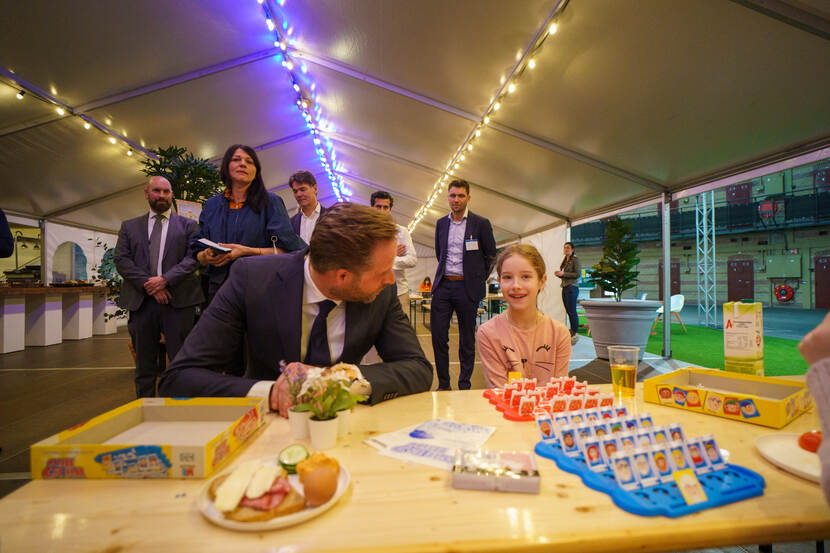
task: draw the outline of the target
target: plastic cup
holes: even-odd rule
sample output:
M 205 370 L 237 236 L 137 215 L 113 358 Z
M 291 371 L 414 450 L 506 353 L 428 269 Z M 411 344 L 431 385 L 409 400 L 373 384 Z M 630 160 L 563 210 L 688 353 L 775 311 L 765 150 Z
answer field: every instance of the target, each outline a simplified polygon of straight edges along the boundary
M 634 395 L 639 353 L 639 347 L 635 346 L 608 346 L 609 359 L 614 396 L 619 400 L 624 397 L 633 397 Z

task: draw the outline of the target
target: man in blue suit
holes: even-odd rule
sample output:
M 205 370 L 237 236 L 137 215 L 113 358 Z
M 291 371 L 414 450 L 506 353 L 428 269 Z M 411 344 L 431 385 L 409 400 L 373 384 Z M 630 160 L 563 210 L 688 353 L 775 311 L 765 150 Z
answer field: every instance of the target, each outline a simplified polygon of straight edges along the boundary
M 292 402 L 288 393 L 288 377 L 302 379 L 307 366 L 329 366 L 336 362 L 357 364 L 374 345 L 384 362 L 360 367 L 364 378 L 354 390 L 367 396 L 372 404 L 402 395 L 428 391 L 433 371 L 398 300 L 393 269 L 397 245 L 397 228 L 390 216 L 372 208 L 343 202 L 328 209 L 316 224 L 309 248 L 282 255 L 239 258 L 233 265 L 228 278 L 183 345 L 178 356 L 162 376 L 159 389 L 162 396 L 237 396 L 268 397 L 271 409 L 285 416 Z M 245 377 L 221 374 L 243 338 L 248 341 L 249 361 Z M 288 364 L 283 371 L 281 361 Z
M 466 208 L 470 198 L 469 184 L 463 180 L 453 180 L 448 187 L 448 197 L 451 214 L 437 221 L 435 233 L 435 252 L 439 262 L 432 289 L 431 322 L 432 339 L 439 390 L 450 390 L 449 363 L 449 328 L 453 311 L 458 315 L 460 341 L 459 350 L 460 370 L 458 383 L 459 389 L 469 389 L 475 361 L 475 323 L 479 302 L 486 296 L 485 283 L 497 254 L 494 236 L 489 220 L 471 212 Z

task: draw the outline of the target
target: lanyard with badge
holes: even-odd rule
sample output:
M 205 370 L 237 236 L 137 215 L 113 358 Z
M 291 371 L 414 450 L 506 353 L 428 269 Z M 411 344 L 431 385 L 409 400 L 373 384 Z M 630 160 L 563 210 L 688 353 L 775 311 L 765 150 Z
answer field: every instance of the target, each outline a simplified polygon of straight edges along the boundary
M 479 249 L 478 246 L 478 240 L 473 238 L 472 233 L 469 238 L 470 239 L 465 240 L 465 250 L 468 251 L 476 251 Z

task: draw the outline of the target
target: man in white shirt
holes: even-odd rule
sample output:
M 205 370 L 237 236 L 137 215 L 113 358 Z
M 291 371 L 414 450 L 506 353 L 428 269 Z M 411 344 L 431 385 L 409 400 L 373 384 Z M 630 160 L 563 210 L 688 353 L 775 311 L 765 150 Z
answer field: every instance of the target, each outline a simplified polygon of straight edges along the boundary
M 404 313 L 409 313 L 409 288 L 405 270 L 417 266 L 417 255 L 410 234 L 406 228 L 396 224 L 397 230 L 397 243 L 396 256 L 393 268 L 396 280 L 398 298 Z M 375 191 L 370 198 L 371 207 L 391 215 L 393 200 L 390 194 L 384 191 Z
M 171 208 L 173 197 L 171 185 L 165 177 L 151 176 L 144 191 L 150 207 L 149 213 L 123 222 L 119 233 L 114 255 L 116 267 L 123 280 L 118 305 L 130 311 L 128 327 L 136 354 L 136 397 L 151 397 L 156 395 L 156 378 L 162 369 L 159 365 L 160 335 L 164 333 L 167 355 L 172 361 L 193 325 L 196 306 L 204 300 L 200 282 L 194 273 L 200 264 L 193 256 L 189 244 L 198 232 L 195 221 L 176 215 Z
M 315 177 L 308 171 L 303 170 L 295 173 L 289 178 L 289 183 L 298 205 L 297 213 L 291 217 L 291 223 L 294 230 L 306 243 L 310 244 L 311 236 L 319 218 L 326 209 L 316 200 L 318 191 Z

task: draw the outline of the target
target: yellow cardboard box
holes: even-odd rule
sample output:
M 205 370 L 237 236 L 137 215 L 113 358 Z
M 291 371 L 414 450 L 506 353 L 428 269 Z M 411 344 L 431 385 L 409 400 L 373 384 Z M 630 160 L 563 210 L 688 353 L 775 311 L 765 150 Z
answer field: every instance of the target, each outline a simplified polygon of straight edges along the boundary
M 781 428 L 811 407 L 812 399 L 804 383 L 783 379 L 733 373 L 710 369 L 686 368 L 648 379 L 643 382 L 644 401 L 775 428 Z
M 723 306 L 724 334 L 724 367 L 726 371 L 763 376 L 764 372 L 763 358 L 764 354 L 763 333 L 763 307 L 761 303 L 725 302 Z
M 267 409 L 264 398 L 146 398 L 133 401 L 36 443 L 31 448 L 31 473 L 33 479 L 78 478 L 204 478 L 216 471 L 222 463 L 262 426 Z

